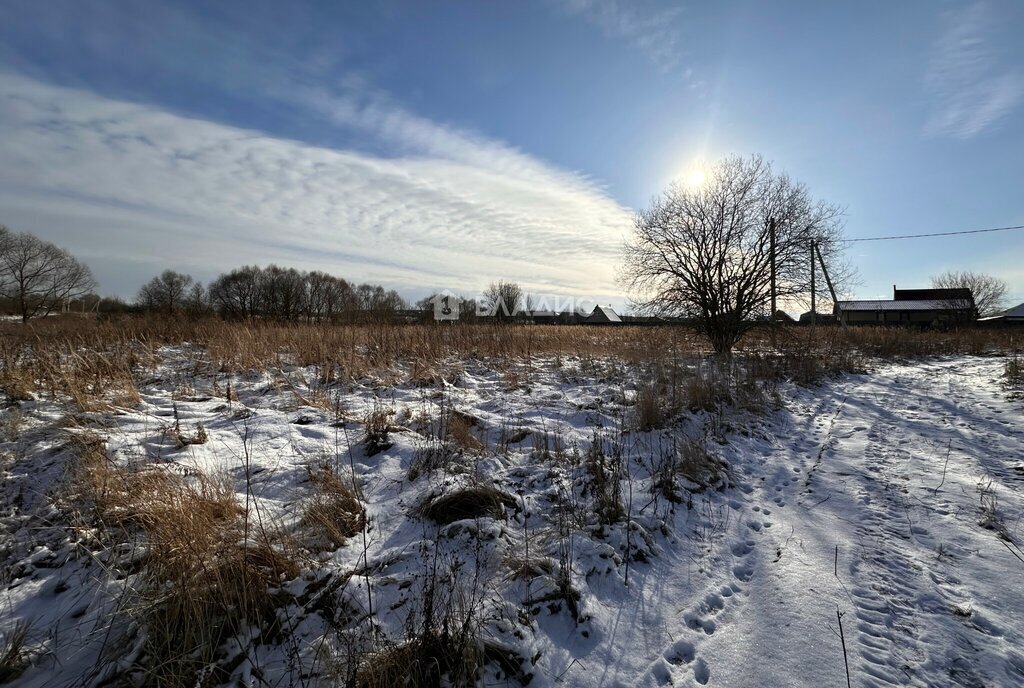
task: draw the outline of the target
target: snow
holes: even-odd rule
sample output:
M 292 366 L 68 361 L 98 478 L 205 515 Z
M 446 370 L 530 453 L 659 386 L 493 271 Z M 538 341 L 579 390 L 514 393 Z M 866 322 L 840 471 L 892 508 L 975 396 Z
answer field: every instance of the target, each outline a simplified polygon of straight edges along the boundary
M 113 460 L 123 465 L 151 462 L 230 475 L 241 497 L 250 491 L 267 519 L 294 529 L 309 486 L 305 467 L 327 461 L 357 472 L 370 520 L 368 549 L 355 537 L 287 585 L 296 600 L 284 609 L 301 650 L 242 638 L 228 652 L 250 652 L 235 670 L 235 681 L 286 685 L 295 681 L 294 661 L 310 676 L 321 676 L 315 650 L 335 636 L 312 600 L 319 586 L 367 568 L 376 626 L 398 640 L 434 557 L 457 575 L 461 592 L 478 607 L 486 639 L 517 652 L 533 686 L 838 686 L 846 682 L 839 611 L 853 686 L 1024 685 L 1024 554 L 1017 546 L 1024 537 L 1024 404 L 1004 389 L 1002 357 L 956 357 L 880 364 L 867 375 L 848 375 L 812 388 L 781 385 L 781 407 L 760 415 L 734 409 L 722 413 L 685 413 L 669 428 L 647 432 L 631 430 L 632 400 L 651 372 L 609 359 L 540 359 L 512 366 L 477 360 L 449 361 L 440 384 L 420 388 L 381 376 L 321 387 L 316 369 L 284 365 L 272 371 L 228 376 L 203 366 L 202 352 L 183 347 L 162 351 L 165 361 L 142 386 L 139 406 L 92 416 Z M 5 409 L 5 421 L 19 414 L 23 428 L 6 442 L 2 495 L 5 569 L 0 594 L 0 633 L 19 619 L 31 622 L 34 663 L 14 684 L 26 686 L 95 685 L 128 666 L 141 648 L 130 621 L 112 615 L 132 577 L 114 573 L 113 563 L 134 556 L 130 551 L 87 551 L 73 530 L 63 526 L 58 495 L 69 461 L 62 403 L 40 400 Z M 696 438 L 731 465 L 728 486 L 691 494 L 687 505 L 652 498 L 650 462 L 685 437 Z M 572 449 L 585 456 L 595 438 L 607 452 L 624 451 L 630 478 L 622 484 L 632 524 L 599 525 Z M 417 515 L 426 498 L 475 482 L 494 484 L 520 503 L 502 518 L 437 525 Z M 464 470 L 427 471 L 410 480 L 410 468 L 435 441 L 429 437 L 444 413 L 453 409 L 472 421 L 471 430 L 487 450 L 463 452 Z M 361 443 L 366 413 L 391 408 L 390 448 L 368 457 Z M 560 556 L 571 550 L 571 586 L 580 593 L 578 620 L 565 604 L 538 601 L 556 590 Z M 367 611 L 367 576 L 345 577 L 339 596 L 345 607 Z M 508 575 L 508 559 L 527 556 L 546 558 L 548 568 L 527 581 Z M 176 416 L 183 434 L 204 426 L 209 440 L 181 448 L 166 435 Z M 581 522 L 565 523 L 556 506 L 567 502 Z M 485 685 L 507 685 L 491 665 Z M 98 662 L 101 651 L 121 664 Z

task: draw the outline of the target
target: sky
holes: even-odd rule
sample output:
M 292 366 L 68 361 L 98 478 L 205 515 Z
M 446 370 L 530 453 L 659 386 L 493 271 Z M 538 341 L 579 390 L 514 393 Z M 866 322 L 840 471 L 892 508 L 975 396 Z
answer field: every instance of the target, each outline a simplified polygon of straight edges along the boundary
M 849 238 L 1024 225 L 1024 3 L 1014 0 L 831 3 L 728 1 L 704 3 L 610 0 L 306 2 L 0 1 L 0 224 L 64 245 L 91 266 L 103 293 L 131 298 L 151 276 L 168 267 L 206 281 L 235 266 L 272 263 L 331 272 L 352 281 L 380 283 L 413 299 L 444 288 L 472 295 L 497 279 L 517 281 L 535 293 L 584 298 L 624 308 L 627 296 L 615 281 L 621 250 L 634 213 L 693 166 L 728 155 L 760 153 L 823 199 L 843 206 Z M 858 298 L 890 298 L 892 286 L 926 287 L 931 276 L 950 269 L 987 272 L 1007 281 L 1012 303 L 1024 301 L 1024 231 L 932 239 L 850 244 L 849 258 L 859 272 Z

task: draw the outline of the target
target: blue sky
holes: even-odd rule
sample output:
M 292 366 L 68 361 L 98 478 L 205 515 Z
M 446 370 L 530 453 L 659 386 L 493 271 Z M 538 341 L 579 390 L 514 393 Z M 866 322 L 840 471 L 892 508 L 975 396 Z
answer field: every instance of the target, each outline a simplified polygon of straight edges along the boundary
M 381 282 L 412 297 L 443 287 L 474 293 L 494 278 L 514 279 L 539 292 L 583 296 L 620 305 L 624 298 L 614 281 L 618 250 L 632 213 L 698 160 L 760 152 L 823 198 L 846 206 L 849 237 L 1024 225 L 1021 165 L 1024 151 L 1024 5 L 1014 0 L 967 2 L 743 2 L 683 3 L 613 0 L 528 0 L 521 2 L 35 2 L 0 2 L 0 223 L 64 244 L 91 264 L 104 292 L 130 296 L 146 278 L 168 266 L 207 280 L 240 263 L 276 263 L 327 270 L 357 281 Z M 1024 231 L 972 237 L 851 245 L 850 258 L 861 273 L 860 297 L 885 296 L 893 285 L 925 286 L 930 275 L 952 268 L 992 272 L 1008 281 L 1013 302 L 1024 301 Z

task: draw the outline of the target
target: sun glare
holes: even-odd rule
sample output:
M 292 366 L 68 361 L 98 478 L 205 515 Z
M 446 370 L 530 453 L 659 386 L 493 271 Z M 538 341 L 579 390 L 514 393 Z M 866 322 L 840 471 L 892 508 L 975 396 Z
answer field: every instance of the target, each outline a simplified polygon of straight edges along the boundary
M 705 183 L 706 177 L 705 172 L 699 168 L 694 168 L 687 172 L 684 177 L 684 184 L 689 187 L 694 188 L 699 188 Z

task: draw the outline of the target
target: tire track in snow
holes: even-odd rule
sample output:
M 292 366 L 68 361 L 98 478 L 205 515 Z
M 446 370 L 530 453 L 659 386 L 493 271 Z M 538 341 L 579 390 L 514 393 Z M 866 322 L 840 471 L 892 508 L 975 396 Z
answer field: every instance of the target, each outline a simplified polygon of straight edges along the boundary
M 915 509 L 911 496 L 911 476 L 921 469 L 913 463 L 922 461 L 919 445 L 930 439 L 915 434 L 906 421 L 938 411 L 928 396 L 929 370 L 912 380 L 897 378 L 892 388 L 882 387 L 878 408 L 892 410 L 906 419 L 899 423 L 876 417 L 867 430 L 867 443 L 857 477 L 859 522 L 856 533 L 861 555 L 848 566 L 853 582 L 849 592 L 855 604 L 858 669 L 866 686 L 934 685 L 933 677 L 918 669 L 945 667 L 946 685 L 969 686 L 990 686 L 975 641 L 955 624 L 940 624 L 936 616 L 948 619 L 956 609 L 969 608 L 969 600 L 961 594 L 957 577 L 940 566 L 927 567 L 921 562 L 934 557 L 937 546 L 930 533 L 928 514 Z M 947 629 L 945 644 L 920 641 L 921 631 L 938 625 Z M 949 505 L 944 500 L 933 507 L 936 514 L 947 515 Z M 880 386 L 864 385 L 877 394 Z

